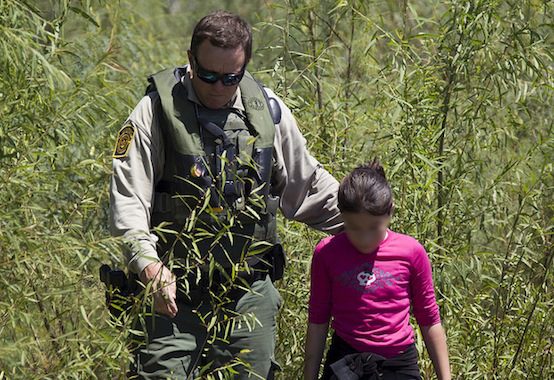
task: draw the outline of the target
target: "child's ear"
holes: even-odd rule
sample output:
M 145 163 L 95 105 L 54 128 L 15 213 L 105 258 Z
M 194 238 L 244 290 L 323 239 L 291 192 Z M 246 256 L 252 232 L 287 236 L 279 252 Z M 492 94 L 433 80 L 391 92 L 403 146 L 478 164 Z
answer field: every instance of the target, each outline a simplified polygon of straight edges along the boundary
M 389 213 L 389 217 L 392 217 L 395 209 L 395 206 L 394 202 L 393 202 L 390 209 Z

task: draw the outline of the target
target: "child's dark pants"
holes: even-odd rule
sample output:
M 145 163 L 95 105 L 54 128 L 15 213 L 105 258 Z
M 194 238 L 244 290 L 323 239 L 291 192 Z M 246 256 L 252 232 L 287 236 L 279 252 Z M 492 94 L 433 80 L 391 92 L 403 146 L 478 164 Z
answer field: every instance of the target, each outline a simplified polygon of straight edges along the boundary
M 328 351 L 324 368 L 324 372 L 321 380 L 348 380 L 352 379 L 369 380 L 421 380 L 418 363 L 417 351 L 414 344 L 408 346 L 406 350 L 398 356 L 387 359 L 379 355 L 365 352 L 361 353 L 353 348 L 341 338 L 334 334 L 332 338 L 331 346 Z

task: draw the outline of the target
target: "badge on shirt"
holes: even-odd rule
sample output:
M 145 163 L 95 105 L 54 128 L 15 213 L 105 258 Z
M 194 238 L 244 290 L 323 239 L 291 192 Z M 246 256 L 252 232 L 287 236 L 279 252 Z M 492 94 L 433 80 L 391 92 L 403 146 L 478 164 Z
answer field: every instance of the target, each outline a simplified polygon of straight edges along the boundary
M 127 156 L 135 133 L 135 129 L 133 125 L 129 122 L 123 126 L 119 132 L 117 140 L 115 145 L 113 154 L 113 158 L 123 158 Z

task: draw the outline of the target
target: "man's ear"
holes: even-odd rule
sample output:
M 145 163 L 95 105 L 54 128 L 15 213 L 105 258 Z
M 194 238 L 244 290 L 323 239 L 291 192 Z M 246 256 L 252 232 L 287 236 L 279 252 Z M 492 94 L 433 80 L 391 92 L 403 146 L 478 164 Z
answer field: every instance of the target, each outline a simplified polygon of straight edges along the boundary
M 190 49 L 188 51 L 187 49 L 187 54 L 188 60 L 190 67 L 189 73 L 190 79 L 192 79 L 194 75 L 194 61 L 192 53 Z

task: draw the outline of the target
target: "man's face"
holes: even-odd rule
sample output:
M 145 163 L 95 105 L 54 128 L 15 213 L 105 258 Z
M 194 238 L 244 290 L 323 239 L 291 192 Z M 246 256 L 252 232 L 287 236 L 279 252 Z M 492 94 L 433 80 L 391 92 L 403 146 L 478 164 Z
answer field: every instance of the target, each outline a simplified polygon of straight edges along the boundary
M 390 221 L 390 215 L 375 216 L 365 212 L 343 212 L 342 215 L 347 236 L 350 241 L 358 251 L 365 254 L 373 252 L 379 245 L 386 235 L 386 231 Z
M 213 46 L 208 40 L 204 40 L 199 46 L 196 56 L 193 56 L 191 51 L 188 51 L 188 58 L 192 66 L 191 75 L 192 84 L 198 98 L 203 105 L 208 108 L 215 109 L 224 108 L 228 104 L 235 94 L 238 84 L 225 86 L 220 79 L 214 83 L 208 83 L 199 78 L 197 74 L 200 67 L 203 72 L 209 72 L 217 75 L 230 74 L 238 74 L 242 72 L 245 62 L 245 54 L 242 47 L 231 49 L 226 49 Z

